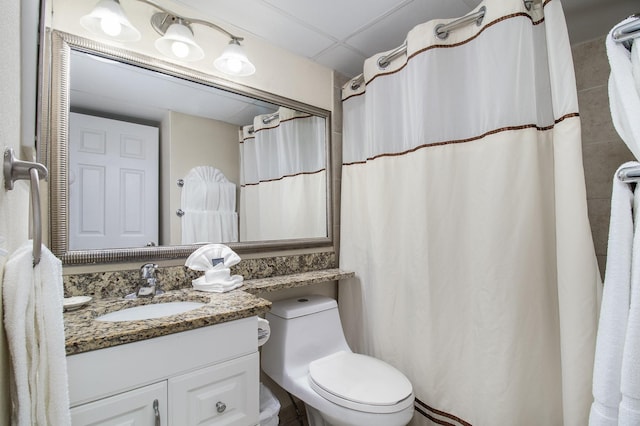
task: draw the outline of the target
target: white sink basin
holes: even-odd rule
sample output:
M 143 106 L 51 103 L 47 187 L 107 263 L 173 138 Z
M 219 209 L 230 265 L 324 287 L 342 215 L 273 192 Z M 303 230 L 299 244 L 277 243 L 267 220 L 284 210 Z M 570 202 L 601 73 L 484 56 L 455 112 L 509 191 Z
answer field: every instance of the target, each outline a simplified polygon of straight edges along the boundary
M 113 322 L 142 320 L 158 318 L 183 313 L 200 307 L 206 304 L 198 302 L 188 302 L 180 301 L 178 302 L 171 302 L 151 304 L 129 308 L 109 313 L 96 318 L 96 320 L 101 321 Z

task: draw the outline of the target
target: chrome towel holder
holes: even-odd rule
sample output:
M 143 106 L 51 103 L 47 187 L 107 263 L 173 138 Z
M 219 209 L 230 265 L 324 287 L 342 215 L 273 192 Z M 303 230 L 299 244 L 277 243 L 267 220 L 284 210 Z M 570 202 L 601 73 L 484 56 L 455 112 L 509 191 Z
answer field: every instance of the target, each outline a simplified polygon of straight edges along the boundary
M 3 165 L 5 190 L 13 190 L 15 181 L 20 180 L 30 180 L 31 210 L 32 215 L 33 237 L 33 262 L 34 266 L 38 264 L 41 256 L 42 234 L 41 212 L 39 186 L 39 179 L 47 179 L 48 173 L 47 168 L 41 163 L 18 160 L 15 156 L 12 148 L 6 148 L 4 152 L 4 161 Z
M 620 24 L 613 28 L 611 32 L 612 39 L 617 42 L 623 44 L 630 51 L 634 39 L 640 37 L 640 13 L 635 14 L 630 16 L 629 19 L 633 19 L 624 24 Z

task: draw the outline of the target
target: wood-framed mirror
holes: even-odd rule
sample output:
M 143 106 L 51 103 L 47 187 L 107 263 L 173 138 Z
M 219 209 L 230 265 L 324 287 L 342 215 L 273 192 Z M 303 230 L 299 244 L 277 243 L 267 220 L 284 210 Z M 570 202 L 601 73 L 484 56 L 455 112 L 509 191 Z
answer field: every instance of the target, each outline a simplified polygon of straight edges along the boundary
M 43 118 L 42 140 L 38 147 L 38 159 L 49 167 L 49 243 L 52 252 L 68 265 L 186 258 L 200 243 L 224 243 L 239 253 L 248 253 L 332 246 L 331 141 L 331 115 L 330 111 L 212 76 L 168 62 L 59 31 L 48 31 L 46 38 L 50 60 L 45 65 L 45 82 L 42 94 Z M 147 142 L 135 132 L 137 127 L 152 129 L 152 155 L 147 156 Z M 155 172 L 127 163 L 132 157 L 144 158 Z M 106 156 L 96 163 L 92 157 L 116 150 L 128 158 Z M 142 235 L 144 227 L 155 228 L 155 234 Z M 107 236 L 115 228 L 115 240 Z

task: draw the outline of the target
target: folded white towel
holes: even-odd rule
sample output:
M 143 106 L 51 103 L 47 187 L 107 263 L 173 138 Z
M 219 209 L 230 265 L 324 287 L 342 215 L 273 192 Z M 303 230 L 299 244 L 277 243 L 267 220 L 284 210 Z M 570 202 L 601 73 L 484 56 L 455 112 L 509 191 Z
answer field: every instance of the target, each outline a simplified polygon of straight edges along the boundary
M 220 293 L 227 292 L 240 287 L 243 283 L 243 277 L 240 275 L 234 275 L 225 280 L 217 280 L 213 282 L 208 282 L 204 276 L 199 278 L 192 281 L 192 285 L 194 289 L 199 291 Z
M 606 48 L 611 70 L 609 81 L 609 95 L 611 115 L 615 129 L 636 158 L 640 160 L 640 119 L 640 94 L 638 90 L 634 90 L 640 80 L 638 73 L 638 52 L 634 52 L 635 70 L 636 74 L 634 77 L 634 64 L 632 64 L 632 56 L 623 44 L 615 42 L 610 32 L 606 39 Z M 633 50 L 639 49 L 638 43 L 634 43 Z M 628 19 L 621 22 L 621 24 L 632 21 Z
M 621 398 L 620 387 L 622 356 L 628 319 L 631 275 L 631 267 L 634 238 L 633 216 L 632 212 L 634 195 L 629 184 L 619 181 L 616 174 L 613 181 L 606 275 L 599 320 L 593 377 L 593 391 L 594 401 L 591 408 L 589 422 L 590 426 L 616 426 L 618 419 L 618 409 Z M 620 167 L 639 165 L 635 162 L 629 162 Z
M 32 242 L 28 241 L 16 251 L 6 262 L 3 283 L 3 300 L 5 316 L 4 320 L 12 366 L 11 387 L 13 410 L 11 423 L 21 425 L 40 425 L 65 426 L 71 424 L 69 408 L 63 317 L 63 291 L 61 262 L 43 245 L 40 263 L 34 267 L 32 257 Z
M 240 262 L 240 257 L 232 250 L 228 246 L 221 244 L 207 244 L 197 249 L 189 256 L 185 262 L 185 266 L 193 270 L 200 271 L 206 271 L 213 268 L 214 266 L 212 262 L 213 259 L 223 259 L 222 263 L 224 267 L 230 268 Z

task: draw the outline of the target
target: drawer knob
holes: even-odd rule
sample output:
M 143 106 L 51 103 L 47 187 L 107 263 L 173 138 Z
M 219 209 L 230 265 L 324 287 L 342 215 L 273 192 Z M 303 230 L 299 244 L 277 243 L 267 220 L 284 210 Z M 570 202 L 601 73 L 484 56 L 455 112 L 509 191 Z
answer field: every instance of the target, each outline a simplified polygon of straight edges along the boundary
M 226 409 L 226 404 L 220 401 L 216 403 L 216 408 L 218 413 L 223 413 Z

